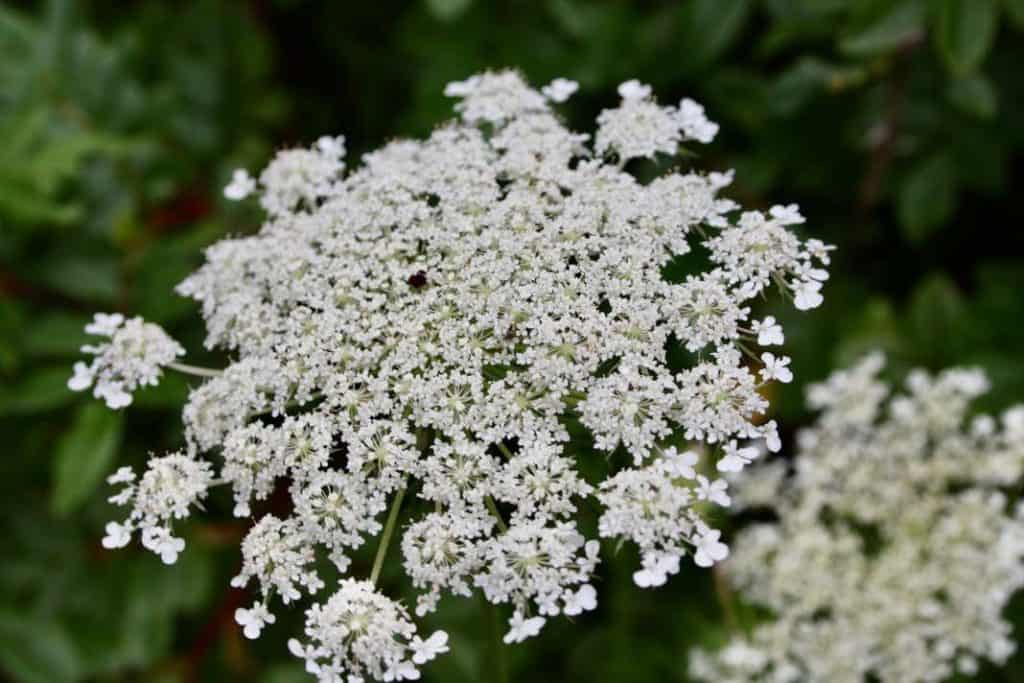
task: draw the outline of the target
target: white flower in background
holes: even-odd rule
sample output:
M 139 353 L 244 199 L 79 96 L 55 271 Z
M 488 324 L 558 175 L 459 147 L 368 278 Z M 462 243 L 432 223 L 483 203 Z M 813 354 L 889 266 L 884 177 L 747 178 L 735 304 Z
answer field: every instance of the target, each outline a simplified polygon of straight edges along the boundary
M 153 459 L 141 480 L 122 470 L 111 479 L 123 487 L 112 499 L 130 510 L 127 519 L 108 527 L 103 545 L 119 548 L 138 530 L 144 545 L 171 562 L 184 547 L 177 525 L 216 482 L 229 488 L 236 516 L 254 521 L 241 546 L 242 568 L 233 585 L 254 587 L 256 603 L 235 615 L 249 637 L 257 637 L 281 603 L 308 605 L 305 635 L 288 646 L 321 681 L 415 680 L 418 667 L 449 648 L 444 633 L 420 637 L 408 613 L 376 588 L 392 536 L 398 534 L 404 571 L 419 592 L 413 611 L 422 617 L 445 596 L 481 593 L 510 614 L 507 643 L 537 635 L 548 619 L 596 609 L 600 543 L 579 530 L 580 506 L 601 505 L 598 537 L 638 544 L 641 563 L 633 577 L 639 586 L 662 586 L 688 556 L 702 566 L 723 560 L 729 548 L 701 516 L 732 502 L 725 481 L 707 479 L 709 470 L 733 471 L 780 444 L 761 380 L 740 351 L 783 343 L 783 329 L 770 316 L 755 322 L 750 311 L 776 284 L 789 298 L 808 281 L 819 297 L 828 247 L 803 241 L 787 228 L 796 211 L 739 213 L 737 203 L 719 196 L 733 173 L 703 173 L 674 166 L 644 182 L 623 169 L 630 158 L 676 153 L 683 142 L 710 140 L 717 129 L 695 102 L 661 107 L 645 84 L 625 82 L 618 107 L 600 113 L 595 136 L 569 130 L 551 107 L 576 91 L 576 83 L 558 78 L 538 93 L 512 71 L 480 74 L 445 87 L 459 115 L 423 140 L 394 140 L 346 169 L 344 138 L 324 136 L 308 148 L 280 151 L 255 181 L 244 174 L 232 181 L 231 195 L 255 194 L 268 216 L 258 234 L 219 242 L 206 250 L 206 264 L 177 288 L 202 306 L 209 348 L 223 350 L 232 362 L 220 373 L 174 363 L 174 369 L 204 375 L 184 406 L 185 451 Z M 115 316 L 98 317 L 92 328 L 110 340 L 92 366 L 77 367 L 72 386 L 103 385 L 98 394 L 118 406 L 138 383 L 151 383 L 181 349 L 154 328 Z M 569 423 L 606 455 L 623 449 L 629 461 L 601 481 L 584 481 Z M 662 274 L 673 259 L 699 246 L 711 257 L 670 282 Z M 350 553 L 370 541 L 377 552 L 368 580 L 351 576 Z M 127 362 L 118 340 L 142 337 L 148 373 Z M 765 380 L 792 378 L 781 355 Z M 267 514 L 271 495 L 287 498 L 286 513 Z M 332 562 L 330 585 L 316 558 Z M 675 346 L 693 354 L 673 361 Z
M 575 81 L 562 78 L 556 78 L 549 84 L 543 87 L 541 90 L 545 97 L 553 102 L 560 103 L 567 101 L 571 95 L 578 90 L 579 84 Z
M 315 148 L 320 152 L 330 158 L 340 159 L 346 155 L 345 136 L 322 136 L 315 142 Z
M 652 90 L 650 86 L 642 83 L 634 78 L 619 85 L 617 90 L 619 95 L 625 100 L 641 100 L 650 97 Z
M 161 328 L 140 318 L 125 319 L 123 315 L 97 313 L 93 322 L 84 327 L 86 332 L 107 339 L 99 343 L 83 346 L 82 351 L 96 356 L 90 364 L 75 362 L 73 375 L 68 382 L 68 387 L 75 391 L 82 391 L 92 386 L 94 397 L 104 399 L 110 409 L 119 409 L 132 403 L 132 392 L 141 387 L 157 385 L 163 368 L 185 353 L 184 349 Z
M 244 199 L 254 192 L 256 188 L 256 182 L 245 169 L 237 169 L 233 172 L 231 182 L 226 186 L 223 191 L 225 198 L 234 201 L 239 201 Z
M 1015 650 L 1012 627 L 1001 615 L 1010 597 L 1024 585 L 1024 512 L 1002 490 L 1017 485 L 1024 470 L 1024 444 L 1012 427 L 1024 414 L 1019 406 L 1005 412 L 1000 421 L 984 415 L 968 420 L 971 400 L 985 392 L 988 383 L 978 370 L 952 369 L 933 376 L 917 370 L 907 377 L 907 394 L 889 397 L 889 388 L 877 378 L 885 362 L 876 354 L 808 389 L 810 406 L 824 410 L 814 426 L 801 433 L 791 475 L 781 461 L 753 468 L 736 478 L 740 508 L 770 507 L 777 519 L 748 527 L 738 537 L 724 571 L 745 599 L 770 610 L 775 617 L 755 625 L 747 638 L 738 636 L 718 652 L 696 651 L 690 655 L 690 675 L 714 683 L 770 683 L 804 681 L 808 683 L 938 681 L 977 671 L 981 659 L 1002 665 Z
M 678 112 L 680 127 L 684 137 L 705 144 L 711 143 L 719 130 L 719 125 L 708 120 L 703 106 L 689 98 L 685 98 L 679 103 Z

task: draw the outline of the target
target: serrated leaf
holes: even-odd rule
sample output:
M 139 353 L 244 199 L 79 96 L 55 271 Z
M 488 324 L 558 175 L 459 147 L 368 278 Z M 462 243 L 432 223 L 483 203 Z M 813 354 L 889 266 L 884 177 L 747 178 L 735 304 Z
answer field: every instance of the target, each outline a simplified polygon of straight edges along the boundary
M 956 75 L 966 75 L 978 68 L 987 55 L 993 43 L 997 25 L 998 7 L 996 0 L 938 0 L 934 31 L 937 47 L 949 69 Z
M 100 483 L 114 461 L 121 439 L 123 423 L 122 415 L 106 408 L 101 402 L 90 402 L 81 407 L 70 430 L 59 440 L 56 451 L 52 500 L 53 511 L 61 515 L 67 514 L 90 496 Z
M 904 233 L 912 242 L 920 242 L 936 228 L 949 219 L 955 205 L 956 185 L 955 169 L 951 158 L 944 154 L 938 154 L 924 160 L 917 166 L 903 182 L 898 197 L 898 213 Z

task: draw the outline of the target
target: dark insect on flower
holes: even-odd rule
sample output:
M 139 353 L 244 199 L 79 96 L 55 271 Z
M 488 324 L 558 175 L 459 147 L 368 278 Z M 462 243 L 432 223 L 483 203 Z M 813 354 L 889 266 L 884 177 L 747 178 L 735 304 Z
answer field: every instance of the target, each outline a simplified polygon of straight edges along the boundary
M 425 271 L 420 270 L 409 277 L 407 281 L 410 286 L 416 289 L 419 289 L 423 287 L 427 284 L 427 277 Z

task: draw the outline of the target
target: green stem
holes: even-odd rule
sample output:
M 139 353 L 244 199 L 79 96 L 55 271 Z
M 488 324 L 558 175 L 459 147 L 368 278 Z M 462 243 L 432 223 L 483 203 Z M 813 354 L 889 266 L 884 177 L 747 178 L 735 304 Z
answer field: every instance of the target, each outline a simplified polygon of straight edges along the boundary
M 504 533 L 508 531 L 508 527 L 503 519 L 499 510 L 495 502 L 491 496 L 487 495 L 485 498 L 485 502 L 489 510 L 496 520 L 500 531 Z
M 499 451 L 507 458 L 511 459 L 514 457 L 512 452 L 501 441 L 495 442 L 495 444 Z
M 398 491 L 392 503 L 386 524 L 382 534 L 375 558 L 370 577 L 370 582 L 376 586 L 390 542 L 397 521 L 398 515 L 406 489 L 404 485 Z
M 735 601 L 732 592 L 730 588 L 728 579 L 721 564 L 715 564 L 712 570 L 713 583 L 718 601 L 723 614 L 724 621 L 729 629 L 736 633 L 739 629 L 739 623 L 736 613 Z
M 221 370 L 205 368 L 182 363 L 173 362 L 166 365 L 169 368 L 185 374 L 202 377 L 218 377 L 222 374 Z

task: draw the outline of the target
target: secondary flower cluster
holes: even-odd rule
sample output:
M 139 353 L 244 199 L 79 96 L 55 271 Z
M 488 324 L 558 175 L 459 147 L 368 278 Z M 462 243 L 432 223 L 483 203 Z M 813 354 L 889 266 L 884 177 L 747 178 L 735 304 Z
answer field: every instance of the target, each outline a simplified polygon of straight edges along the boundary
M 75 391 L 82 391 L 92 386 L 94 397 L 104 399 L 109 408 L 119 409 L 132 403 L 132 392 L 141 387 L 158 383 L 163 368 L 185 353 L 184 349 L 161 328 L 138 317 L 126 320 L 121 314 L 98 314 L 94 315 L 94 321 L 84 328 L 87 333 L 109 339 L 99 344 L 82 346 L 82 351 L 96 356 L 92 363 L 77 362 L 74 366 L 74 375 L 68 380 L 68 387 Z
M 749 469 L 740 480 L 738 500 L 748 506 L 773 508 L 778 520 L 749 527 L 739 537 L 725 570 L 746 599 L 772 609 L 774 617 L 715 653 L 692 652 L 691 675 L 715 683 L 859 682 L 944 681 L 955 673 L 974 674 L 983 658 L 1002 664 L 1015 649 L 1010 624 L 1000 616 L 1011 595 L 1024 584 L 1024 509 L 1011 503 L 1003 489 L 1017 483 L 1024 469 L 1024 406 L 1011 409 L 998 420 L 983 414 L 966 421 L 970 401 L 988 390 L 986 378 L 977 370 L 951 369 L 934 376 L 916 370 L 907 378 L 906 394 L 889 397 L 889 388 L 877 378 L 885 361 L 875 354 L 809 390 L 810 407 L 824 410 L 815 426 L 801 434 L 793 472 L 789 478 L 779 465 Z
M 794 206 L 744 212 L 717 193 L 731 182 L 731 174 L 669 170 L 645 184 L 625 169 L 631 159 L 675 154 L 682 143 L 710 141 L 717 129 L 694 101 L 661 107 L 639 82 L 623 83 L 619 105 L 600 114 L 595 140 L 567 129 L 551 106 L 571 96 L 577 84 L 560 78 L 538 93 L 513 72 L 484 73 L 447 87 L 460 116 L 425 139 L 393 141 L 346 171 L 342 138 L 322 138 L 312 148 L 281 151 L 257 179 L 239 171 L 225 192 L 231 199 L 257 192 L 269 218 L 257 235 L 220 242 L 207 250 L 207 263 L 177 288 L 201 304 L 210 346 L 228 350 L 235 359 L 221 374 L 194 389 L 184 409 L 188 455 L 215 454 L 219 479 L 232 487 L 236 516 L 252 517 L 255 503 L 286 487 L 291 504 L 258 518 L 242 545 L 243 568 L 234 585 L 256 584 L 260 600 L 236 616 L 251 638 L 273 620 L 271 601 L 290 603 L 325 589 L 315 560 L 326 555 L 341 572 L 349 572 L 352 551 L 379 534 L 378 553 L 369 582 L 347 579 L 307 611 L 306 642 L 290 646 L 322 680 L 413 679 L 419 665 L 446 649 L 444 633 L 420 641 L 404 608 L 374 588 L 391 534 L 400 527 L 405 570 L 420 594 L 414 611 L 422 616 L 446 593 L 468 595 L 479 588 L 490 603 L 511 605 L 507 643 L 537 635 L 547 618 L 596 608 L 596 591 L 589 581 L 599 560 L 599 542 L 580 533 L 575 513 L 582 500 L 593 495 L 603 507 L 599 536 L 636 542 L 643 558 L 635 580 L 641 587 L 662 584 L 688 552 L 703 567 L 725 558 L 729 550 L 696 511 L 700 501 L 729 505 L 725 482 L 698 474 L 698 457 L 670 446 L 684 440 L 705 442 L 720 471 L 737 471 L 761 452 L 750 440 L 778 449 L 775 423 L 762 423 L 764 383 L 792 380 L 788 358 L 753 350 L 784 343 L 782 327 L 772 318 L 752 319 L 750 302 L 776 287 L 803 310 L 818 305 L 830 249 L 817 240 L 801 241 L 789 228 L 804 221 Z M 205 466 L 164 466 L 152 461 L 169 483 L 159 491 L 129 486 L 117 500 L 131 506 L 129 521 L 109 529 L 109 545 L 122 545 L 136 528 L 168 560 L 179 548 L 169 526 L 211 481 Z M 598 451 L 625 453 L 628 464 L 604 481 L 584 481 L 568 446 L 571 424 L 587 428 Z M 662 276 L 666 265 L 700 245 L 702 267 L 673 282 Z M 418 516 L 401 512 L 402 498 L 417 500 Z M 692 352 L 685 367 L 668 364 L 670 349 L 677 358 Z

